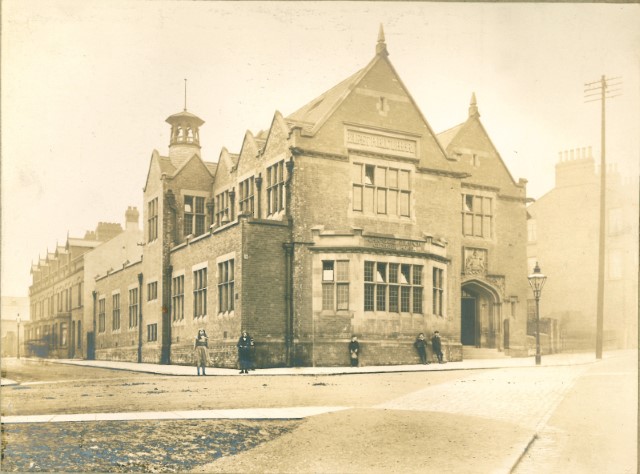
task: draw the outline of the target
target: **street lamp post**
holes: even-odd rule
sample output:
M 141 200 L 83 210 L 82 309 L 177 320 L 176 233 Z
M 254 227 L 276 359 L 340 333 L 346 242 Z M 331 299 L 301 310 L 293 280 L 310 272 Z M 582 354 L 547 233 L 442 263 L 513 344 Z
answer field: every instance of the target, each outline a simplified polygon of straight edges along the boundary
M 536 365 L 541 365 L 540 333 L 539 301 L 542 289 L 546 281 L 547 276 L 541 273 L 538 263 L 536 262 L 533 273 L 528 276 L 529 283 L 533 291 L 536 304 L 536 350 L 535 361 Z
M 18 312 L 17 319 L 17 359 L 20 359 L 20 324 L 21 320 L 20 315 Z

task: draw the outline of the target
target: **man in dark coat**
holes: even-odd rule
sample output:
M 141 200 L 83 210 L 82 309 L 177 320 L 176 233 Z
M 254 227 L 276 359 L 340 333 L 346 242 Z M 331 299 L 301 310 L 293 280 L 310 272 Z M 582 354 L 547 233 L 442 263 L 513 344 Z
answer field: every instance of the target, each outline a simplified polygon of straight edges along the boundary
M 251 367 L 251 339 L 246 331 L 243 331 L 241 336 L 238 341 L 237 345 L 240 369 L 240 374 L 248 374 L 248 371 Z
M 433 353 L 437 356 L 438 360 L 438 361 L 441 365 L 443 362 L 443 355 L 441 347 L 441 339 L 439 333 L 439 331 L 435 331 L 433 336 L 431 340 Z
M 359 344 L 355 335 L 353 335 L 351 341 L 349 344 L 350 362 L 352 367 L 358 366 L 360 353 L 359 348 Z
M 427 342 L 425 339 L 424 333 L 420 333 L 414 343 L 414 347 L 415 347 L 419 355 L 422 364 L 429 364 L 427 357 Z

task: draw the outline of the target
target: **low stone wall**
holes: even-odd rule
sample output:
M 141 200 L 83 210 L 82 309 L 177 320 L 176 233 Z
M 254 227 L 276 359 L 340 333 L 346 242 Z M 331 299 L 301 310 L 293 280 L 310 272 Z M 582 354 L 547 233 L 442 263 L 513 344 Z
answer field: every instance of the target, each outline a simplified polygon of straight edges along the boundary
M 95 355 L 97 360 L 119 361 L 132 362 L 137 362 L 137 357 L 138 351 L 137 346 L 129 346 L 125 347 L 120 347 L 105 349 L 96 349 Z
M 359 365 L 363 366 L 382 365 L 411 365 L 420 363 L 419 356 L 413 344 L 415 339 L 403 340 L 374 341 L 365 339 L 359 340 L 360 348 L 360 356 Z M 350 363 L 348 347 L 350 339 L 343 340 L 317 341 L 312 351 L 310 344 L 306 345 L 304 351 L 297 349 L 297 353 L 304 352 L 307 358 L 304 365 L 327 366 L 348 366 Z M 442 348 L 444 359 L 448 361 L 462 361 L 462 344 L 443 341 Z M 427 350 L 428 359 L 431 361 L 436 359 L 429 343 Z
M 316 340 L 315 345 L 310 342 L 296 342 L 291 353 L 293 366 L 322 366 L 333 367 L 350 365 L 348 347 L 350 339 Z M 413 345 L 414 339 L 375 341 L 377 340 L 359 340 L 361 351 L 360 366 L 383 365 L 406 365 L 419 364 L 420 360 L 417 352 Z M 253 353 L 256 368 L 286 367 L 286 350 L 284 341 L 256 341 Z M 235 340 L 209 344 L 208 352 L 209 358 L 208 367 L 238 368 L 238 355 Z M 137 362 L 137 345 L 107 349 L 96 349 L 96 360 L 106 360 Z M 192 343 L 173 343 L 171 349 L 171 365 L 195 365 L 195 352 Z M 445 361 L 462 361 L 462 344 L 443 340 L 442 347 Z M 143 346 L 142 363 L 160 363 L 160 354 L 159 347 Z M 430 361 L 436 360 L 429 343 L 426 351 Z

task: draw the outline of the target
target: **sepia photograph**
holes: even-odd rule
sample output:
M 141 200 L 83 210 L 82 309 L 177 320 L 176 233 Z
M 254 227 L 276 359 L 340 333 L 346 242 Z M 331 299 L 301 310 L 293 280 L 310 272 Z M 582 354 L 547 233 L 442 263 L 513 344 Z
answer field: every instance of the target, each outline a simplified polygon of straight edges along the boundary
M 0 468 L 1 472 L 190 473 L 587 473 L 638 473 L 638 302 L 640 191 L 640 3 L 489 2 L 116 0 L 3 0 L 0 4 L 0 165 L 1 211 Z

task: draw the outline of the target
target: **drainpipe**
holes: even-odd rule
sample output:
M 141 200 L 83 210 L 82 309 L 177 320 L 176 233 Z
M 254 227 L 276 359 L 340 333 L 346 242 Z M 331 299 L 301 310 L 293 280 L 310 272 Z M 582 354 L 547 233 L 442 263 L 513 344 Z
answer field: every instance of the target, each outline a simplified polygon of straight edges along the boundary
M 143 314 L 142 307 L 143 309 L 142 299 L 143 277 L 143 273 L 138 273 L 138 281 L 139 285 L 138 287 L 139 291 L 138 296 L 138 339 L 137 358 L 137 362 L 140 363 L 142 362 L 143 326 Z
M 286 284 L 285 295 L 285 302 L 287 310 L 286 331 L 285 343 L 287 366 L 293 366 L 295 359 L 295 353 L 294 340 L 295 336 L 294 325 L 294 277 L 294 269 L 295 245 L 292 232 L 293 227 L 292 202 L 292 191 L 294 172 L 294 158 L 298 153 L 297 149 L 290 147 L 291 153 L 290 159 L 286 162 L 287 176 L 285 187 L 285 212 L 292 239 L 292 243 L 284 244 L 285 252 L 285 280 Z
M 293 292 L 293 257 L 294 245 L 291 243 L 286 243 L 283 245 L 285 252 L 285 355 L 286 365 L 290 368 L 293 364 L 292 346 L 293 344 L 293 321 L 294 317 Z
M 92 330 L 93 334 L 93 340 L 91 350 L 91 354 L 87 353 L 88 359 L 95 360 L 95 353 L 97 341 L 96 315 L 96 309 L 97 291 L 93 290 L 92 293 L 93 305 L 93 309 L 92 320 L 93 326 Z
M 261 173 L 259 173 L 257 177 L 255 179 L 256 191 L 257 203 L 256 208 L 257 210 L 255 218 L 260 219 L 262 218 L 262 203 L 261 192 L 263 179 L 261 175 Z

